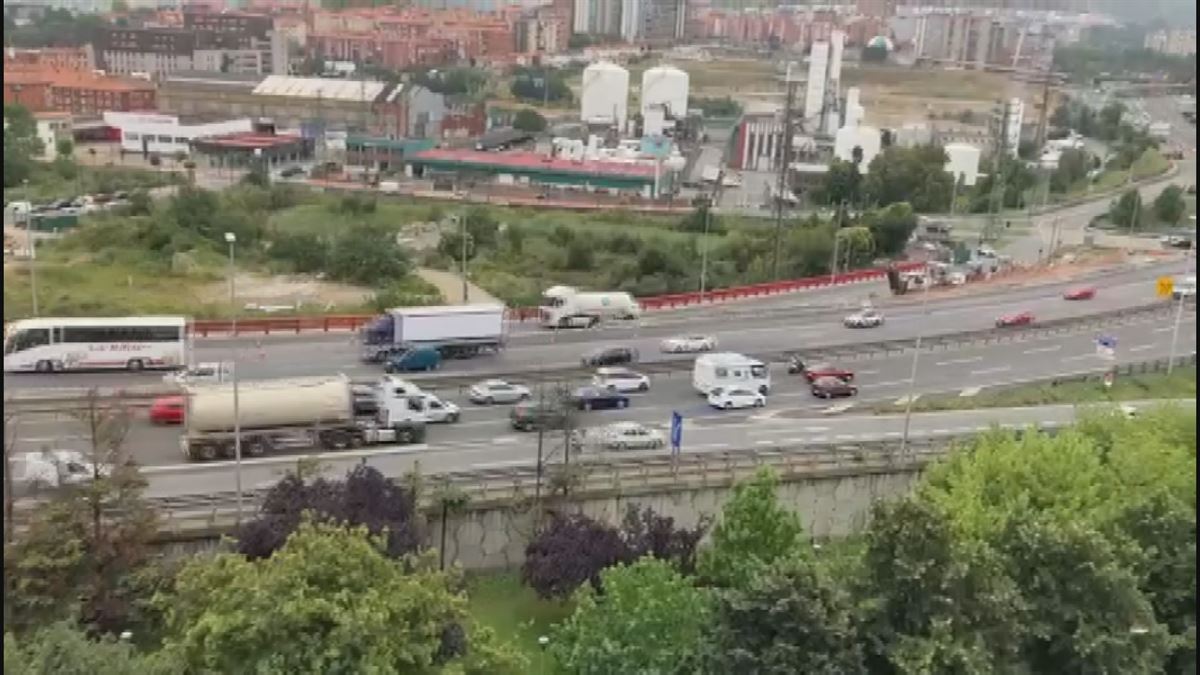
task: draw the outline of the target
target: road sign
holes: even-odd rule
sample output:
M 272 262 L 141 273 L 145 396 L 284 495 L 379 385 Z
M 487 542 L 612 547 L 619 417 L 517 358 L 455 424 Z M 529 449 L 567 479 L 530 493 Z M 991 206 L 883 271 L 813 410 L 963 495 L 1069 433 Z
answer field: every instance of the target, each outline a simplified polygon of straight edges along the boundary
M 1168 276 L 1164 276 L 1157 279 L 1156 292 L 1158 297 L 1162 298 L 1171 297 L 1173 290 L 1173 278 Z
M 672 454 L 678 454 L 680 449 L 682 438 L 682 427 L 683 417 L 677 412 L 672 412 L 670 436 L 672 450 Z

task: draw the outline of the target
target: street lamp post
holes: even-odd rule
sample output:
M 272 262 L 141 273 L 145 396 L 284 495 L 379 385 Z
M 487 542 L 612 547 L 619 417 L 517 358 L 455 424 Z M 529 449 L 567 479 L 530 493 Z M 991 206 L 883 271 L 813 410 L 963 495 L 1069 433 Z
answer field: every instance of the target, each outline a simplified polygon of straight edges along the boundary
M 462 296 L 462 304 L 467 304 L 469 300 L 468 291 L 467 262 L 467 255 L 468 251 L 467 240 L 466 217 L 455 217 L 459 222 L 459 227 L 461 243 L 461 261 L 460 265 Z
M 39 316 L 38 297 L 36 278 L 36 240 L 32 228 L 32 220 L 30 212 L 26 212 L 24 216 L 26 225 L 27 241 L 30 256 L 29 267 L 32 307 L 32 312 L 34 317 Z
M 924 289 L 922 293 L 921 316 L 918 333 L 915 343 L 915 349 L 911 367 L 909 383 L 905 404 L 905 416 L 900 451 L 902 458 L 906 452 L 910 428 L 913 399 L 915 394 L 915 384 L 918 371 L 919 359 L 924 329 L 926 322 L 926 314 L 929 288 L 931 285 L 928 271 L 927 269 L 924 280 Z
M 710 199 L 705 210 L 705 218 L 702 245 L 702 255 L 700 277 L 700 285 L 699 290 L 700 300 L 703 301 L 706 289 L 706 280 L 708 257 L 708 249 L 709 245 L 708 241 L 711 222 L 711 211 L 713 207 L 713 201 Z
M 232 232 L 226 232 L 224 236 L 229 246 L 229 280 L 230 306 L 232 314 L 232 330 L 235 339 L 230 341 L 231 373 L 234 415 L 234 445 L 235 467 L 236 511 L 236 522 L 240 525 L 242 520 L 243 506 L 242 473 L 242 458 L 240 416 L 238 358 L 236 342 L 237 330 L 237 319 L 238 315 L 235 296 L 235 253 L 236 235 Z

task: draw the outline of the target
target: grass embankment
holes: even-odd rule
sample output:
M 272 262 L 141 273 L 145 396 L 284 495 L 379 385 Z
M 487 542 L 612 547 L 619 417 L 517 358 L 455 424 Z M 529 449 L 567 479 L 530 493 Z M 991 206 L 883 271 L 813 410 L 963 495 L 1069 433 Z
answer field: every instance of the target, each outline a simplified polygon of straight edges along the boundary
M 178 172 L 156 171 L 122 167 L 87 167 L 74 165 L 74 174 L 67 178 L 54 169 L 53 165 L 39 163 L 35 165 L 27 184 L 3 189 L 5 202 L 18 201 L 30 201 L 36 204 L 77 197 L 81 195 L 154 188 L 184 182 L 184 175 Z
M 1194 398 L 1196 393 L 1196 366 L 1188 365 L 1177 369 L 1169 376 L 1164 373 L 1151 373 L 1135 375 L 1117 375 L 1111 388 L 1107 388 L 1098 380 L 1068 382 L 1055 386 L 1048 384 L 1020 385 L 993 391 L 986 390 L 975 396 L 939 395 L 920 398 L 912 406 L 913 412 L 921 412 L 1084 403 L 1103 403 L 1138 400 Z M 905 406 L 886 403 L 875 407 L 875 412 L 885 414 L 903 412 Z
M 530 665 L 527 675 L 549 675 L 558 672 L 555 662 L 538 644 L 539 637 L 549 635 L 554 624 L 566 618 L 572 610 L 570 602 L 543 601 L 530 589 L 522 585 L 517 572 L 501 572 L 468 576 L 469 610 L 480 624 L 490 627 L 498 636 L 527 656 Z

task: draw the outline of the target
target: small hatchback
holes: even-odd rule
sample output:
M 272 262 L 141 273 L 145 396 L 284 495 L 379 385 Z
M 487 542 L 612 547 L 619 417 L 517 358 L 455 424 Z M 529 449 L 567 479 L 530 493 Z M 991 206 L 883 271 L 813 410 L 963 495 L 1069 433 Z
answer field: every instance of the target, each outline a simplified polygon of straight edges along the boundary
M 153 424 L 174 425 L 182 424 L 184 419 L 184 396 L 166 396 L 155 399 L 151 405 L 149 412 L 149 419 Z
M 437 349 L 425 347 L 418 347 L 394 354 L 388 359 L 384 371 L 388 373 L 401 372 L 426 371 L 435 370 L 441 366 L 441 356 Z

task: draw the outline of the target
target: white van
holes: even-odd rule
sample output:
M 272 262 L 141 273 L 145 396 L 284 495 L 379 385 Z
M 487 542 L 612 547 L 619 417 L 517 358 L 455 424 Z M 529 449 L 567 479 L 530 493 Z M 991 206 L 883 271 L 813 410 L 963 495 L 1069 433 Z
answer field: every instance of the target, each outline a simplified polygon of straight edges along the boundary
M 755 390 L 765 395 L 770 391 L 770 374 L 767 365 L 761 361 L 737 353 L 723 352 L 702 355 L 696 358 L 693 373 L 693 386 L 697 393 L 707 397 L 714 388 L 737 385 Z
M 1188 297 L 1194 297 L 1196 294 L 1196 275 L 1188 275 L 1186 276 L 1180 276 L 1175 278 L 1172 294 L 1175 299 L 1180 299 Z

